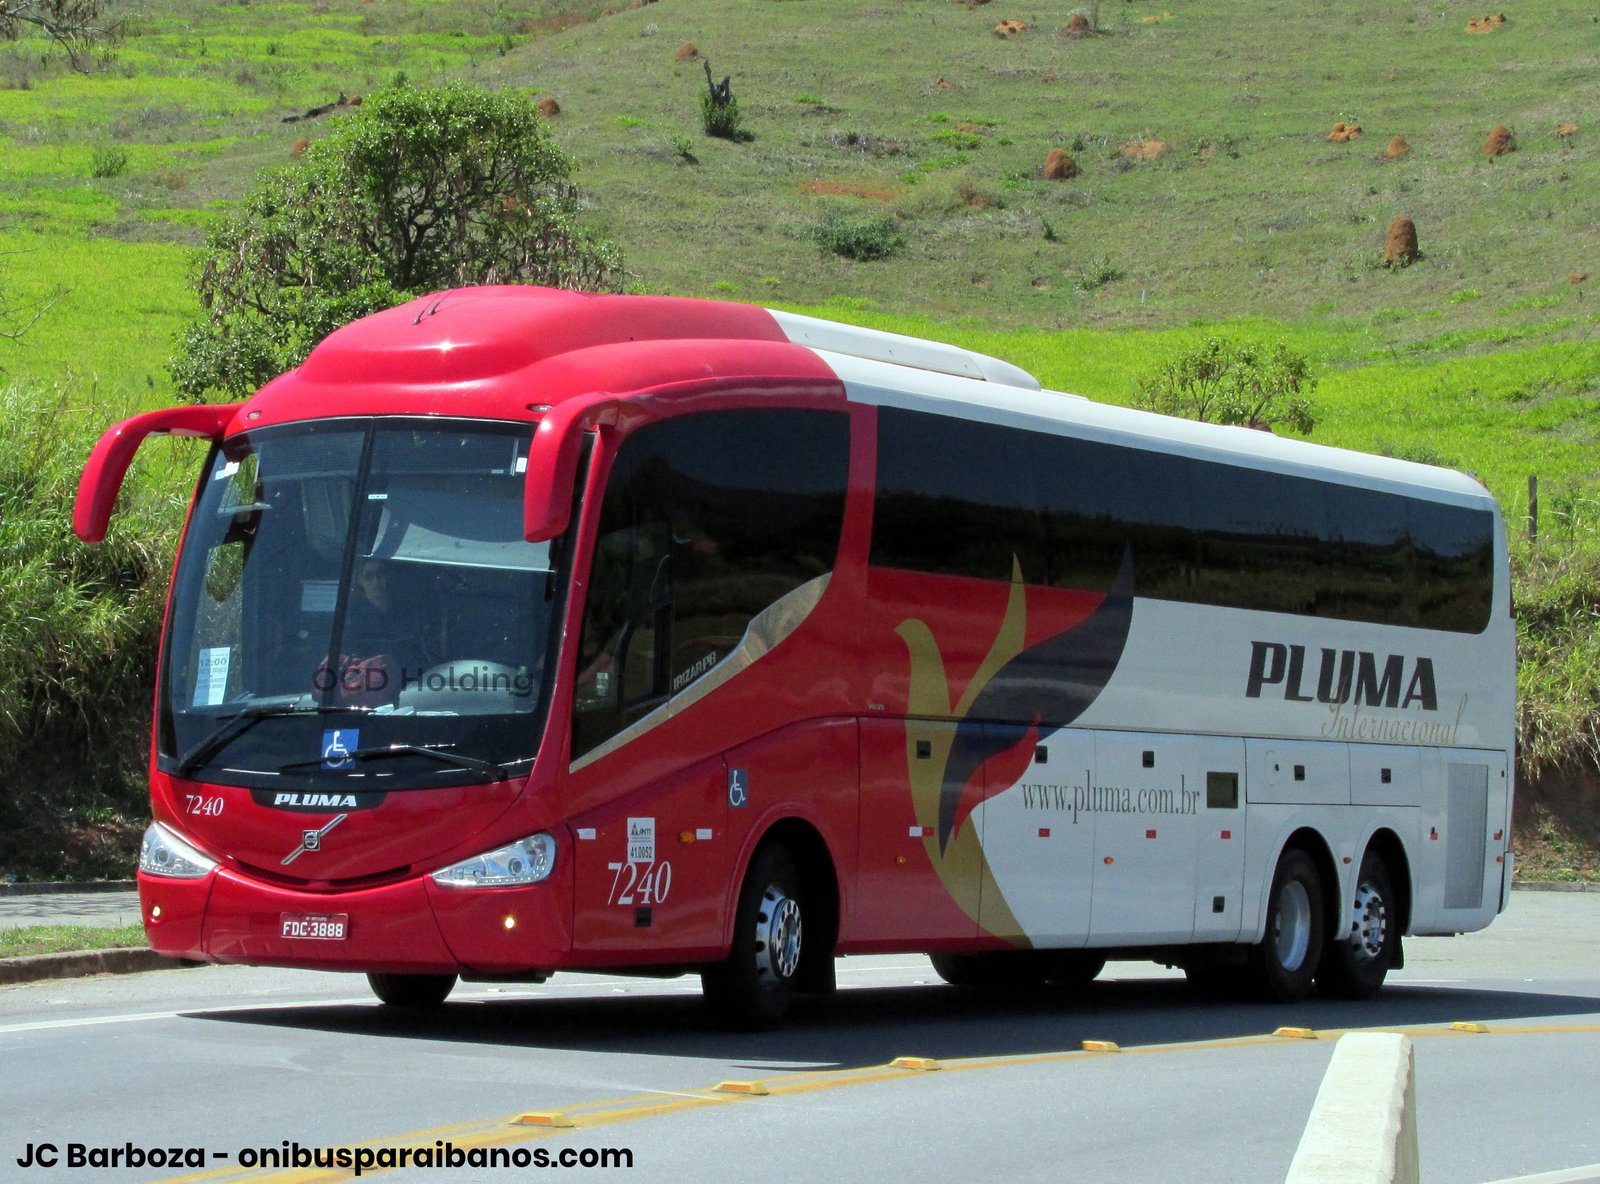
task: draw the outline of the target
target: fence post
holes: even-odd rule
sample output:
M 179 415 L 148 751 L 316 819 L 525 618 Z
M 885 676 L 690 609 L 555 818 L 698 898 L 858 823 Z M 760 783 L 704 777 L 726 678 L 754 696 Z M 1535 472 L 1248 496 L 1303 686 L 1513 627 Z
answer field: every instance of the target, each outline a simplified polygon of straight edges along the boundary
M 1528 489 L 1529 493 L 1528 506 L 1528 538 L 1530 543 L 1537 542 L 1538 532 L 1538 479 L 1536 474 L 1530 474 L 1528 478 Z

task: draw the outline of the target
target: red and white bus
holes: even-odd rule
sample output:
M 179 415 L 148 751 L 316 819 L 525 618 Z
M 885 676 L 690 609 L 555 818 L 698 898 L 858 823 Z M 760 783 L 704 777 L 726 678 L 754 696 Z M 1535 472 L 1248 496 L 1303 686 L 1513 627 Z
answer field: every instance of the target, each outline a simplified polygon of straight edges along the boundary
M 1007 363 L 936 343 L 728 303 L 492 286 L 437 294 L 350 324 L 243 404 L 155 410 L 110 429 L 89 458 L 75 512 L 81 538 L 102 538 L 132 453 L 153 432 L 210 439 L 177 562 L 161 658 L 150 774 L 153 812 L 138 871 L 144 919 L 154 949 L 191 959 L 365 972 L 385 1003 L 437 1004 L 459 978 L 537 980 L 559 970 L 700 974 L 720 1014 L 749 1025 L 781 1018 L 795 993 L 831 991 L 839 955 L 922 950 L 946 979 L 965 984 L 1087 981 L 1114 955 L 1181 965 L 1198 984 L 1280 998 L 1371 995 L 1401 960 L 1401 936 L 1481 929 L 1503 908 L 1510 881 L 1514 637 L 1502 516 L 1481 485 L 1455 472 L 1099 404 L 1050 390 Z

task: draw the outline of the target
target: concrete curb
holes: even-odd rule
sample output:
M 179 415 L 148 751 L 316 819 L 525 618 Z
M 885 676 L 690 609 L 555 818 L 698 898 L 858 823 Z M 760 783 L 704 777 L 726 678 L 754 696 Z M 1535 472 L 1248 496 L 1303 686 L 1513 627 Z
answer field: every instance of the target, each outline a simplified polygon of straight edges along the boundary
M 81 894 L 131 891 L 137 889 L 137 882 L 133 880 L 114 881 L 58 882 L 0 883 L 0 897 L 57 894 Z
M 148 948 L 113 948 L 107 949 L 27 956 L 0 960 L 0 986 L 101 974 L 119 974 L 190 967 L 199 964 L 166 957 Z
M 1414 1056 L 1409 1038 L 1389 1033 L 1348 1033 L 1339 1039 L 1286 1179 L 1286 1184 L 1418 1184 L 1419 1172 Z
M 1600 892 L 1600 883 L 1583 881 L 1557 882 L 1513 881 L 1513 890 L 1564 892 Z

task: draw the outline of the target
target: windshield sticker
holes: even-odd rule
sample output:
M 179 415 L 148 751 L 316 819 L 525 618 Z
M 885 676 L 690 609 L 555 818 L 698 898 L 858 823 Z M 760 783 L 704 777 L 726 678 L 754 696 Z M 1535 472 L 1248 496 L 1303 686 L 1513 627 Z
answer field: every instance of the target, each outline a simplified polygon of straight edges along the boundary
M 224 701 L 231 660 L 231 647 L 211 647 L 200 649 L 193 701 L 193 706 L 216 706 Z
M 338 586 L 337 581 L 325 580 L 302 580 L 301 611 L 307 613 L 332 613 L 336 607 Z
M 633 863 L 651 864 L 655 862 L 655 818 L 628 818 L 628 862 Z
M 239 462 L 227 462 L 215 473 L 212 479 L 214 481 L 230 477 L 237 473 L 240 467 Z
M 352 766 L 351 753 L 357 749 L 359 744 L 359 729 L 342 728 L 325 730 L 322 743 L 322 769 L 342 769 Z

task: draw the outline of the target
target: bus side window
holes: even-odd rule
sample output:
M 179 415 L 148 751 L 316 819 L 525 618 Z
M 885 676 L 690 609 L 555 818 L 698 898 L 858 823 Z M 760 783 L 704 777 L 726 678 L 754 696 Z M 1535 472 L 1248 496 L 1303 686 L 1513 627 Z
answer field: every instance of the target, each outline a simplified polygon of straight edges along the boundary
M 644 426 L 624 440 L 608 479 L 580 634 L 572 751 L 575 757 L 590 751 L 696 682 L 739 649 L 751 620 L 798 587 L 832 570 L 842 527 L 848 457 L 848 417 L 832 412 L 763 409 L 688 415 Z

